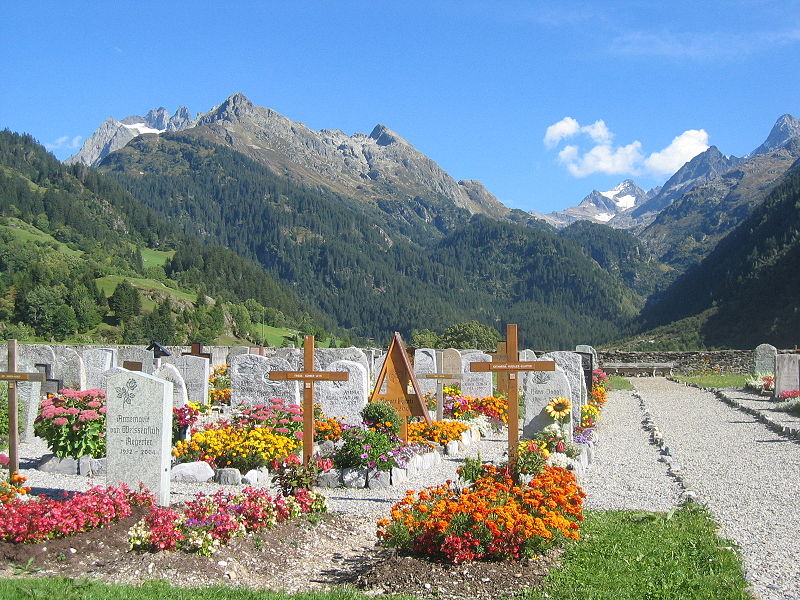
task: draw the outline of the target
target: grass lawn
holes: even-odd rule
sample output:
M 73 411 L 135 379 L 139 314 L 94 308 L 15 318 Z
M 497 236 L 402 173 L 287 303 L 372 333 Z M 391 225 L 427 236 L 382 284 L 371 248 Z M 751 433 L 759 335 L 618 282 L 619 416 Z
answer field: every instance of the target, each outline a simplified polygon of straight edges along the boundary
M 564 568 L 549 572 L 542 589 L 530 591 L 524 596 L 525 600 L 559 599 L 566 600 L 639 600 L 644 599 L 677 600 L 710 599 L 720 600 L 749 598 L 740 560 L 727 542 L 716 535 L 716 527 L 705 510 L 694 505 L 668 513 L 641 513 L 626 511 L 588 511 L 582 534 L 582 541 L 570 547 L 564 557 Z
M 81 251 L 71 249 L 65 244 L 56 240 L 54 237 L 25 222 L 13 217 L 5 217 L 6 225 L 0 225 L 0 229 L 12 234 L 16 240 L 23 242 L 39 242 L 51 244 L 58 248 L 58 251 L 68 255 L 76 256 L 83 254 Z
M 666 513 L 651 513 L 624 511 L 587 511 L 580 543 L 569 546 L 563 558 L 563 567 L 550 572 L 541 588 L 525 592 L 524 600 L 560 599 L 565 600 L 635 600 L 648 599 L 671 600 L 749 600 L 740 562 L 730 543 L 716 536 L 716 527 L 705 509 L 695 505 Z M 293 598 L 297 600 L 362 600 L 369 597 L 346 588 L 339 588 L 335 591 L 292 595 L 269 592 L 256 592 L 238 588 L 218 587 L 203 589 L 179 589 L 161 581 L 135 586 L 106 585 L 87 580 L 24 577 L 0 579 L 0 598 L 11 600 L 48 597 L 55 598 L 97 600 L 118 597 L 130 600 L 273 600 Z
M 175 250 L 163 251 L 142 247 L 140 250 L 144 266 L 146 267 L 163 266 L 169 258 L 170 259 L 175 254 Z
M 130 284 L 142 292 L 142 308 L 143 312 L 151 312 L 157 304 L 145 295 L 151 292 L 155 292 L 162 297 L 169 296 L 173 299 L 185 302 L 189 302 L 193 303 L 197 301 L 197 295 L 193 293 L 189 293 L 169 287 L 159 281 L 152 279 L 126 277 L 117 275 L 110 275 L 95 279 L 96 283 L 101 292 L 107 296 L 112 295 L 117 286 L 122 280 L 127 279 Z
M 626 378 L 616 375 L 609 376 L 608 386 L 610 389 L 625 390 L 634 390 L 633 386 L 630 381 Z
M 677 381 L 692 383 L 708 388 L 715 388 L 719 389 L 726 388 L 743 388 L 748 375 L 738 374 L 714 374 L 710 375 L 674 376 Z

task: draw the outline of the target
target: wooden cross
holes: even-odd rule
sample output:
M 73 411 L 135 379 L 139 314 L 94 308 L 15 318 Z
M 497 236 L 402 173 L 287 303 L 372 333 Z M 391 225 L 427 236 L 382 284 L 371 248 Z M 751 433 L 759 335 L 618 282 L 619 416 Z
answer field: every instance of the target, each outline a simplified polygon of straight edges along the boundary
M 376 379 L 375 387 L 370 397 L 369 402 L 383 401 L 391 404 L 397 411 L 401 419 L 401 426 L 400 437 L 404 442 L 408 442 L 407 418 L 411 416 L 423 417 L 429 426 L 431 421 L 427 408 L 422 398 L 419 384 L 410 361 L 409 356 L 399 333 L 395 332 L 382 367 Z M 382 392 L 384 382 L 386 382 L 386 392 Z
M 212 356 L 211 353 L 203 352 L 203 344 L 195 342 L 191 346 L 191 351 L 182 353 L 182 355 L 199 356 L 211 360 Z M 262 349 L 262 356 L 263 354 L 263 347 Z
M 512 472 L 516 472 L 517 449 L 519 444 L 519 392 L 517 376 L 520 371 L 555 371 L 556 366 L 554 361 L 519 361 L 517 324 L 507 324 L 506 329 L 506 340 L 498 345 L 498 351 L 493 357 L 492 362 L 470 362 L 470 372 L 498 372 L 498 388 L 507 395 L 508 407 L 508 446 L 509 462 Z
M 8 381 L 8 436 L 9 458 L 9 477 L 19 470 L 18 439 L 18 416 L 16 390 L 16 382 L 21 381 L 37 381 L 43 382 L 46 376 L 38 371 L 33 373 L 23 372 L 17 372 L 17 339 L 8 339 L 7 344 L 8 355 L 7 372 L 0 372 L 0 380 Z
M 462 379 L 462 374 L 455 374 L 435 373 L 433 374 L 426 374 L 422 377 L 425 379 L 432 379 L 436 380 L 437 384 L 436 398 L 437 402 L 436 409 L 436 420 L 439 421 L 443 420 L 443 409 L 444 393 L 443 389 L 445 385 L 448 385 Z
M 343 371 L 330 372 L 320 371 L 314 371 L 314 361 L 315 341 L 314 336 L 307 335 L 304 341 L 304 371 L 270 371 L 269 380 L 280 381 L 303 381 L 303 455 L 304 461 L 307 465 L 312 459 L 315 429 L 313 398 L 313 386 L 315 381 L 347 381 L 350 373 Z

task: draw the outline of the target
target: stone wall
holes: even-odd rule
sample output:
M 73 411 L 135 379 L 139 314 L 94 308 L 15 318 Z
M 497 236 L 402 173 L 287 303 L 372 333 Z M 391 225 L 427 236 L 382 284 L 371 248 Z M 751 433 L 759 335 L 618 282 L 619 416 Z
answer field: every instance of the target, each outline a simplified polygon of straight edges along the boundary
M 604 362 L 617 363 L 676 363 L 675 373 L 684 375 L 707 372 L 721 372 L 747 374 L 752 373 L 754 361 L 753 350 L 719 350 L 717 351 L 663 351 L 641 352 L 611 351 L 598 351 L 601 368 Z M 778 353 L 793 353 L 793 350 L 779 350 Z

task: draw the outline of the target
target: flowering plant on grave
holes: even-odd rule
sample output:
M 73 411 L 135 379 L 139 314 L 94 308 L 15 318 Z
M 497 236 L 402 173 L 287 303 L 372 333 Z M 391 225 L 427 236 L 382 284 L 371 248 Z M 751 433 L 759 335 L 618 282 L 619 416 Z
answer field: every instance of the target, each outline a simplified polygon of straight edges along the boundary
M 591 389 L 589 398 L 588 403 L 601 408 L 606 403 L 607 399 L 607 390 L 605 386 L 598 384 L 594 384 Z
M 586 428 L 591 428 L 596 426 L 596 422 L 600 413 L 600 408 L 597 406 L 592 404 L 589 404 L 581 406 L 581 427 Z
M 302 407 L 296 404 L 289 403 L 285 400 L 280 398 L 272 398 L 268 404 L 247 407 L 240 411 L 231 421 L 234 426 L 247 429 L 257 427 L 263 427 L 271 429 L 274 433 L 291 437 L 298 437 L 297 433 L 302 434 L 303 428 L 303 422 Z
M 459 488 L 449 481 L 443 485 L 427 488 L 419 492 L 409 491 L 404 499 L 393 507 L 390 518 L 378 521 L 378 536 L 385 545 L 442 558 L 455 564 L 481 559 L 501 560 L 522 558 L 541 553 L 550 547 L 569 539 L 578 540 L 584 494 L 576 484 L 574 475 L 565 469 L 546 466 L 525 486 L 516 485 L 509 472 L 491 465 L 483 465 L 482 475 L 468 488 Z
M 64 537 L 106 525 L 129 516 L 134 506 L 151 506 L 154 501 L 153 496 L 142 487 L 137 491 L 131 491 L 124 484 L 118 487 L 95 487 L 83 493 L 64 493 L 62 500 L 55 500 L 43 495 L 26 500 L 15 498 L 5 501 L 0 508 L 0 541 L 18 543 L 34 543 L 53 538 Z
M 546 445 L 541 442 L 534 440 L 521 440 L 517 449 L 517 471 L 519 474 L 532 475 L 537 475 L 542 472 L 550 456 L 550 452 L 547 449 Z
M 36 435 L 46 440 L 51 451 L 59 458 L 68 457 L 77 458 L 87 455 L 97 458 L 104 456 L 106 447 L 105 430 L 106 395 L 102 390 L 96 389 L 82 391 L 63 389 L 56 395 L 49 395 L 41 401 L 38 415 L 34 423 L 34 431 Z
M 367 468 L 388 471 L 392 468 L 399 466 L 396 457 L 396 450 L 399 445 L 398 441 L 383 432 L 356 427 L 346 427 L 342 432 L 341 439 L 343 443 L 333 456 L 334 465 L 338 468 Z
M 271 528 L 276 524 L 297 517 L 302 513 L 325 512 L 325 503 L 323 495 L 307 490 L 299 490 L 295 497 L 271 496 L 267 490 L 246 487 L 240 493 L 228 494 L 221 490 L 213 495 L 198 494 L 195 499 L 187 503 L 182 511 L 172 508 L 153 507 L 149 515 L 131 528 L 128 535 L 131 549 L 142 551 L 178 550 L 211 556 L 219 546 L 229 543 L 232 538 L 247 533 Z
M 423 422 L 408 423 L 408 441 L 414 443 L 421 443 L 432 442 L 443 446 L 452 441 L 460 440 L 463 432 L 469 429 L 469 426 L 459 421 L 446 420 L 444 421 L 432 421 L 430 426 Z
M 749 377 L 745 381 L 745 388 L 754 390 L 759 393 L 766 391 L 770 391 L 774 390 L 774 377 L 770 374 L 758 373 L 753 376 Z
M 608 375 L 601 369 L 597 368 L 592 370 L 592 385 L 600 385 L 606 388 L 609 380 Z
M 577 457 L 580 453 L 580 449 L 565 435 L 564 430 L 560 424 L 555 423 L 545 427 L 534 435 L 533 439 L 538 442 L 552 455 L 556 453 L 562 453 L 571 458 Z
M 567 397 L 555 397 L 546 405 L 545 409 L 549 416 L 559 423 L 571 414 L 572 403 Z
M 189 402 L 187 405 L 179 408 L 173 407 L 172 428 L 172 440 L 173 444 L 180 440 L 181 431 L 186 431 L 198 421 L 200 414 L 200 406 L 196 403 Z
M 321 418 L 315 418 L 315 439 L 336 441 L 340 439 L 343 427 L 343 422 L 335 417 L 325 417 L 321 415 Z
M 791 399 L 800 398 L 800 390 L 785 390 L 778 395 L 778 399 L 782 401 L 791 400 Z
M 231 397 L 231 379 L 229 373 L 229 365 L 223 364 L 213 369 L 209 379 L 209 402 L 213 405 L 230 405 Z
M 27 495 L 32 488 L 23 486 L 27 478 L 14 471 L 10 478 L 10 482 L 4 481 L 0 482 L 0 505 L 8 504 L 22 496 Z
M 320 474 L 333 468 L 333 459 L 314 457 L 307 465 L 295 454 L 290 454 L 281 460 L 274 460 L 270 465 L 270 470 L 284 497 L 295 496 L 298 490 L 311 490 L 316 484 Z

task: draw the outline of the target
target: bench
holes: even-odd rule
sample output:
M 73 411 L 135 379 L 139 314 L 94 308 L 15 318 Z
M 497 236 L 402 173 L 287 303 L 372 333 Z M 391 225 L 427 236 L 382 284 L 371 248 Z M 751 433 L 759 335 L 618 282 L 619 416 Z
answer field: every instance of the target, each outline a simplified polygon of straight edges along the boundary
M 602 369 L 608 374 L 613 374 L 623 376 L 652 376 L 663 375 L 661 376 L 672 375 L 673 370 L 677 364 L 673 362 L 667 363 L 602 363 Z

